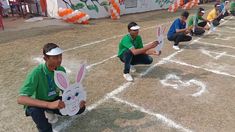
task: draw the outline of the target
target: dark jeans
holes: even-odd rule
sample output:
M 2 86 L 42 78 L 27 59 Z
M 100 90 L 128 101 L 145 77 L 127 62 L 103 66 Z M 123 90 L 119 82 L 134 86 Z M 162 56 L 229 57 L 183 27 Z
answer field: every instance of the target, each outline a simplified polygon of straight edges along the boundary
M 153 58 L 151 56 L 144 54 L 135 55 L 129 50 L 127 50 L 127 51 L 123 53 L 122 57 L 119 57 L 122 62 L 124 62 L 124 74 L 125 74 L 129 73 L 130 69 L 130 65 L 145 64 L 151 64 L 153 62 Z
M 223 16 L 222 14 L 222 19 L 227 16 L 229 16 L 229 14 L 227 10 L 224 14 Z
M 221 15 L 216 19 L 212 21 L 212 22 L 215 27 L 219 25 L 220 23 L 220 21 L 223 17 L 223 15 Z
M 173 36 L 169 37 L 168 38 L 169 41 L 174 41 L 174 45 L 176 46 L 180 43 L 179 42 L 191 41 L 192 37 L 187 35 L 184 33 L 175 33 Z
M 201 35 L 205 33 L 205 30 L 201 28 L 197 28 L 197 27 L 194 29 L 194 33 L 192 30 L 192 35 Z M 208 22 L 204 21 L 199 23 L 198 22 L 198 26 L 201 27 L 205 27 L 207 23 Z
M 39 132 L 51 132 L 53 131 L 52 126 L 48 121 L 49 120 L 45 117 L 45 113 L 43 112 L 48 111 L 53 112 L 55 114 L 62 115 L 59 110 L 60 109 L 48 109 L 36 107 L 29 106 L 29 108 L 28 106 L 26 110 L 25 113 L 26 111 L 26 116 L 31 116 L 37 127 Z M 84 112 L 85 111 L 85 107 L 84 107 L 82 108 L 81 108 L 77 114 L 80 114 Z

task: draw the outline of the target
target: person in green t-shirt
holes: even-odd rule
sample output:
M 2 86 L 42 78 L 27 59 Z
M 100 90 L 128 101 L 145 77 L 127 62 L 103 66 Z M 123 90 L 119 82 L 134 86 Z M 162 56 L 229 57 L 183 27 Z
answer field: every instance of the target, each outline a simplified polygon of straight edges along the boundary
M 128 24 L 128 30 L 129 34 L 125 35 L 122 39 L 119 44 L 118 56 L 120 59 L 124 64 L 124 72 L 123 77 L 128 81 L 133 81 L 133 79 L 131 75 L 129 73 L 130 71 L 134 73 L 135 69 L 133 66 L 133 65 L 142 64 L 151 64 L 153 60 L 153 58 L 148 55 L 160 55 L 162 51 L 158 52 L 154 49 L 159 43 L 156 41 L 148 45 L 144 46 L 143 45 L 142 39 L 140 35 L 138 35 L 140 27 L 134 22 L 132 22 Z
M 209 27 L 206 26 L 209 21 L 205 19 L 202 17 L 205 13 L 205 10 L 203 8 L 199 8 L 196 14 L 195 15 L 190 17 L 188 21 L 188 27 L 193 30 L 191 30 L 191 35 L 201 35 L 205 33 L 205 30 L 209 30 Z
M 234 17 L 235 15 L 235 0 L 233 0 L 230 4 L 230 12 Z
M 56 120 L 57 122 L 57 118 L 56 114 L 61 115 L 62 115 L 59 110 L 60 109 L 64 108 L 65 106 L 64 102 L 61 100 L 61 96 L 59 96 L 60 92 L 59 88 L 56 85 L 54 81 L 54 71 L 56 70 L 65 72 L 65 69 L 61 66 L 63 50 L 59 48 L 59 46 L 53 43 L 49 43 L 43 46 L 43 52 L 45 63 L 41 64 L 36 67 L 28 74 L 26 79 L 21 87 L 19 91 L 19 96 L 17 102 L 25 106 L 25 112 L 26 116 L 31 116 L 37 127 L 39 131 L 40 132 L 53 132 L 51 123 L 55 123 Z M 80 109 L 78 113 L 77 114 L 84 112 L 85 108 L 85 101 L 81 101 L 80 105 Z

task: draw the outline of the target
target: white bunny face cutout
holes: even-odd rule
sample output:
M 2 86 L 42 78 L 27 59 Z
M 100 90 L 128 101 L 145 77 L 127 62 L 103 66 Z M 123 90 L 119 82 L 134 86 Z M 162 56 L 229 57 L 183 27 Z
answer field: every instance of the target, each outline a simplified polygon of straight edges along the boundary
M 80 107 L 80 103 L 83 99 L 85 102 L 86 98 L 86 92 L 85 92 L 81 83 L 85 74 L 86 65 L 84 64 L 82 64 L 79 69 L 78 74 L 77 72 L 75 83 L 71 85 L 70 86 L 69 80 L 67 76 L 68 75 L 61 71 L 55 71 L 54 75 L 54 79 L 56 84 L 59 88 L 63 90 L 62 99 L 62 100 L 65 104 L 65 108 L 61 109 L 60 110 L 61 114 L 63 115 L 67 115 L 72 116 L 76 114 L 79 111 Z
M 164 41 L 164 33 L 166 29 L 167 28 L 162 26 L 164 25 L 161 25 L 157 27 L 157 40 L 159 43 L 157 47 L 156 46 L 156 51 L 159 51 L 157 52 L 161 51 L 162 47 L 163 49 Z

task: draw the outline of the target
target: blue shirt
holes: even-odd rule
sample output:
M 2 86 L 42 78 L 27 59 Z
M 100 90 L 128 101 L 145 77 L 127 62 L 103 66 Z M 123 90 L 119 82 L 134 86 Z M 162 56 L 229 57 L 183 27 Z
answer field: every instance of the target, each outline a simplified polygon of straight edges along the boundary
M 224 10 L 225 5 L 226 4 L 222 3 L 221 2 L 219 11 L 222 12 L 223 8 Z
M 176 32 L 176 29 L 185 29 L 186 27 L 186 23 L 184 22 L 182 23 L 180 19 L 181 18 L 179 18 L 175 20 L 171 26 L 168 32 L 167 36 L 168 38 L 173 36 Z

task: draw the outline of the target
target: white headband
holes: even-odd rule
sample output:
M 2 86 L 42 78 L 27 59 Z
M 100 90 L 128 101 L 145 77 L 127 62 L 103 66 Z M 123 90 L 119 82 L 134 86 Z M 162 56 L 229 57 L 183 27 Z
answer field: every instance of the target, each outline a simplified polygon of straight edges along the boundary
M 53 49 L 52 49 L 46 53 L 46 55 L 53 56 L 58 55 L 63 53 L 63 50 L 58 47 L 57 47 Z
M 133 26 L 129 29 L 133 30 L 137 30 L 140 29 L 140 26 L 136 25 L 137 26 Z

